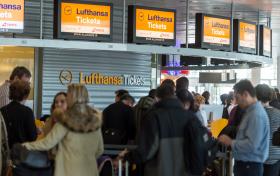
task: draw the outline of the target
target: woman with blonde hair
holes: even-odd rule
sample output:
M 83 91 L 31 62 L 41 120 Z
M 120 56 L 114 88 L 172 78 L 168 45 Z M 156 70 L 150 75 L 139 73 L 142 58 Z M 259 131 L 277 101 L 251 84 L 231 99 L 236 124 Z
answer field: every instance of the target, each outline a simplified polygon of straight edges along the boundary
M 27 149 L 45 151 L 49 150 L 58 145 L 58 149 L 55 160 L 54 176 L 75 176 L 79 175 L 86 176 L 99 176 L 98 172 L 96 160 L 103 152 L 103 141 L 100 128 L 101 126 L 101 113 L 95 109 L 91 108 L 88 104 L 89 100 L 88 92 L 85 86 L 81 84 L 72 84 L 68 86 L 67 99 L 67 109 L 64 113 L 61 109 L 55 109 L 53 115 L 57 120 L 57 122 L 46 137 L 36 142 L 26 143 L 23 144 Z
M 201 121 L 202 125 L 207 126 L 207 121 L 206 112 L 202 109 L 202 105 L 206 104 L 205 103 L 205 98 L 203 96 L 199 95 L 195 95 L 194 98 L 194 110 L 195 114 L 198 118 Z

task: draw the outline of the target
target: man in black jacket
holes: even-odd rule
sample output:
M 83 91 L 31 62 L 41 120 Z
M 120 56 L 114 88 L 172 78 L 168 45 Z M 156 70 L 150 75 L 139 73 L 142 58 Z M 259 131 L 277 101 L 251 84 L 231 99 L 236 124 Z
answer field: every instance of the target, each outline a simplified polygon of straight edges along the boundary
M 116 99 L 115 97 L 116 102 L 110 105 L 106 108 L 104 109 L 103 114 L 103 124 L 102 128 L 104 140 L 105 145 L 106 144 L 127 144 L 129 140 L 134 140 L 135 138 L 136 128 L 135 130 L 134 113 L 132 107 L 126 104 L 122 101 L 121 100 L 122 97 L 132 97 L 130 96 L 126 96 L 126 91 L 116 91 Z M 115 139 L 113 142 L 110 141 L 111 137 L 114 138 L 121 138 L 118 143 L 114 143 Z M 121 135 L 116 137 L 110 136 L 111 134 L 109 133 L 117 133 Z M 132 103 L 127 103 L 130 104 Z
M 148 114 L 144 121 L 143 128 L 140 133 L 139 140 L 139 144 L 137 149 L 127 154 L 126 158 L 132 162 L 139 164 L 143 163 L 145 165 L 144 170 L 144 176 L 184 176 L 188 174 L 184 165 L 183 149 L 183 145 L 184 137 L 183 139 L 184 128 L 186 124 L 190 119 L 195 118 L 192 112 L 186 111 L 181 103 L 175 96 L 175 92 L 173 87 L 167 84 L 162 84 L 157 90 L 157 97 L 161 100 L 155 104 L 153 108 Z

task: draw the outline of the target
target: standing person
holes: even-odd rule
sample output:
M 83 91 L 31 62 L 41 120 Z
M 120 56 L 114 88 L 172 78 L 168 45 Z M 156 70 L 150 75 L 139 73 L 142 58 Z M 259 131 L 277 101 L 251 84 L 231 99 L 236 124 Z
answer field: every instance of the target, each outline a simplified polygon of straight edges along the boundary
M 110 105 L 104 109 L 103 114 L 103 122 L 102 129 L 103 133 L 104 141 L 107 144 L 126 144 L 130 141 L 134 140 L 135 138 L 136 129 L 135 125 L 133 108 L 128 105 L 127 106 L 124 102 L 126 101 L 120 101 L 120 98 L 127 94 L 126 93 L 120 96 L 120 93 L 116 94 L 116 98 L 118 101 Z M 118 137 L 114 137 L 110 135 L 113 134 L 118 134 Z M 115 139 L 119 138 L 116 142 Z M 114 141 L 111 141 L 111 139 L 114 139 Z
M 275 91 L 276 90 L 272 88 L 271 90 L 272 94 L 272 99 L 269 104 L 271 104 L 269 105 L 280 110 L 280 102 L 278 101 L 277 94 Z
M 147 114 L 148 112 L 156 102 L 156 93 L 155 89 L 151 89 L 153 90 L 150 90 L 149 95 L 144 97 L 141 97 L 134 109 L 135 114 L 136 130 L 136 136 L 138 136 L 139 135 L 143 125 L 143 120 Z
M 173 80 L 169 79 L 166 79 L 162 81 L 161 85 L 165 85 L 166 84 L 172 86 L 174 90 L 175 93 L 176 89 L 176 86 Z
M 7 130 L 8 136 L 9 149 L 10 148 L 12 148 L 15 143 L 19 143 L 36 140 L 37 136 L 37 133 L 35 124 L 35 120 L 33 112 L 29 107 L 23 105 L 25 100 L 26 100 L 29 95 L 30 91 L 30 86 L 28 82 L 20 80 L 17 80 L 12 83 L 11 84 L 9 88 L 9 95 L 10 93 L 9 99 L 12 100 L 9 104 L 1 108 L 0 110 L 4 118 Z
M 159 98 L 159 102 L 154 105 L 153 110 L 150 111 L 145 119 L 144 123 L 143 128 L 140 135 L 138 148 L 128 153 L 126 157 L 130 162 L 134 162 L 138 164 L 144 163 L 144 176 L 187 176 L 187 171 L 184 164 L 183 145 L 184 128 L 186 124 L 190 119 L 195 118 L 191 112 L 187 111 L 183 108 L 182 104 L 174 95 L 174 91 L 173 87 L 167 84 L 162 84 L 157 90 L 157 97 Z
M 274 88 L 274 90 L 276 94 L 278 102 L 280 102 L 280 96 L 279 89 L 278 88 Z
M 210 93 L 208 91 L 204 91 L 202 94 L 202 95 L 205 99 L 205 104 L 209 105 Z
M 120 98 L 120 102 L 121 101 L 126 105 L 132 107 L 130 108 L 134 107 L 135 101 L 134 97 L 130 96 L 132 95 L 126 94 L 124 95 Z
M 200 95 L 196 95 L 194 98 L 194 110 L 195 114 L 198 118 L 200 122 L 201 122 L 203 126 L 207 126 L 207 119 L 206 112 L 202 109 L 202 105 L 205 104 L 205 99 L 204 97 Z
M 268 157 L 269 145 L 269 134 L 270 130 L 268 116 L 261 104 L 256 98 L 256 92 L 252 84 L 249 80 L 242 80 L 233 86 L 234 92 L 237 103 L 242 109 L 245 109 L 245 113 L 242 120 L 237 133 L 236 139 L 232 140 L 231 138 L 226 135 L 222 135 L 219 137 L 219 141 L 224 144 L 232 147 L 233 156 L 235 160 L 234 171 L 234 176 L 263 176 L 263 164 Z
M 115 91 L 115 102 L 119 102 L 121 97 L 126 94 L 130 94 L 129 93 L 128 91 L 123 89 L 118 89 L 120 90 Z
M 178 90 L 177 95 L 178 99 L 180 100 L 186 110 L 194 111 L 194 100 L 193 96 L 188 90 L 184 89 L 183 89 L 179 91 Z
M 50 131 L 56 122 L 58 120 L 51 116 L 52 115 L 55 110 L 56 109 L 60 108 L 62 111 L 66 111 L 67 109 L 67 93 L 63 92 L 60 92 L 56 94 L 54 98 L 53 102 L 51 106 L 51 115 L 46 121 L 43 130 L 44 135 L 47 135 Z
M 0 86 L 0 108 L 1 108 L 6 105 L 10 103 L 9 94 L 9 88 L 10 84 L 17 80 L 21 80 L 23 81 L 30 82 L 31 75 L 30 71 L 26 68 L 22 66 L 15 67 L 10 76 L 10 79 L 5 81 L 4 84 Z
M 269 152 L 269 158 L 265 161 L 264 166 L 264 172 L 263 176 L 279 176 L 280 174 L 280 147 L 278 146 L 272 146 L 272 137 L 274 132 L 277 131 L 278 127 L 280 127 L 280 110 L 277 109 L 270 106 L 269 103 L 271 100 L 271 95 L 272 91 L 270 87 L 268 85 L 264 84 L 260 84 L 256 86 L 256 95 L 259 101 L 261 102 L 265 109 L 267 113 L 269 118 L 270 128 Z
M 68 86 L 67 97 L 67 103 L 68 107 L 66 113 L 59 109 L 54 110 L 53 116 L 58 120 L 47 136 L 39 141 L 22 144 L 29 150 L 33 150 L 48 151 L 58 145 L 58 149 L 55 160 L 54 176 L 76 176 L 80 175 L 85 176 L 98 176 L 97 162 L 96 161 L 99 156 L 103 153 L 103 143 L 101 131 L 101 113 L 88 105 L 89 101 L 89 97 L 88 92 L 85 86 L 81 84 L 72 84 Z
M 180 90 L 184 89 L 188 90 L 189 86 L 189 81 L 187 77 L 181 77 L 177 79 L 176 82 L 176 92 L 177 94 Z

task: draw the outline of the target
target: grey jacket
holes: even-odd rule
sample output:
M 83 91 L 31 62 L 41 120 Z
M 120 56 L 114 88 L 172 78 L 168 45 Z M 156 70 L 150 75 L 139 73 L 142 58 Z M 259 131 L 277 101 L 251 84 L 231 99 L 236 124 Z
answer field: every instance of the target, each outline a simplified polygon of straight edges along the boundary
M 184 110 L 180 102 L 174 98 L 169 99 L 165 99 L 154 105 L 153 110 L 150 111 L 145 119 L 139 138 L 138 148 L 128 154 L 128 158 L 131 162 L 140 163 L 144 164 L 144 176 L 184 176 L 188 175 L 184 165 L 183 150 L 183 130 L 186 123 L 192 118 L 194 118 L 194 114 L 188 111 Z

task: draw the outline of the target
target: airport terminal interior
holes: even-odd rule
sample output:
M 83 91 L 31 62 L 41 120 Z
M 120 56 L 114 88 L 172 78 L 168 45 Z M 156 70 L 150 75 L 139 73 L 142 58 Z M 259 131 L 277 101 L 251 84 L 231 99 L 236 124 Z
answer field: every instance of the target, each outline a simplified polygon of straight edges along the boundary
M 200 175 L 208 176 L 280 176 L 280 0 L 0 0 L 0 176 L 177 176 Z

